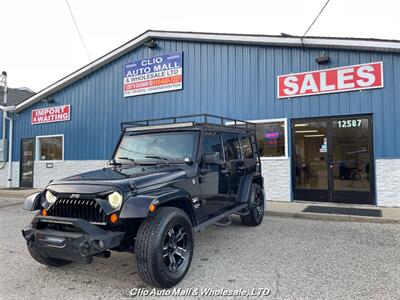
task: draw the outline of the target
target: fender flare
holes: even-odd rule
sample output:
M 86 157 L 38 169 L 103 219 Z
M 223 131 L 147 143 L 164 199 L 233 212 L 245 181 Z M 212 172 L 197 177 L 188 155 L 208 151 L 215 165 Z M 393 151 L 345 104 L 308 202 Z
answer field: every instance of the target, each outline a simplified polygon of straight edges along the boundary
M 39 210 L 41 206 L 40 205 L 42 196 L 42 192 L 37 192 L 27 197 L 24 202 L 23 207 L 24 210 L 32 211 Z
M 148 209 L 151 203 L 158 207 L 166 204 L 175 200 L 181 199 L 185 199 L 185 206 L 190 210 L 189 213 L 190 213 L 189 217 L 193 220 L 194 216 L 194 210 L 193 205 L 190 194 L 185 191 L 181 189 L 175 188 L 165 188 L 139 195 L 129 197 L 123 204 L 120 215 L 120 218 L 146 218 L 149 214 Z
M 238 194 L 239 196 L 239 202 L 242 203 L 246 203 L 248 199 L 249 194 L 251 190 L 251 187 L 253 183 L 257 182 L 257 179 L 261 179 L 263 178 L 259 175 L 255 174 L 250 174 L 252 175 L 247 175 L 241 178 L 240 181 Z M 260 187 L 263 188 L 263 186 Z

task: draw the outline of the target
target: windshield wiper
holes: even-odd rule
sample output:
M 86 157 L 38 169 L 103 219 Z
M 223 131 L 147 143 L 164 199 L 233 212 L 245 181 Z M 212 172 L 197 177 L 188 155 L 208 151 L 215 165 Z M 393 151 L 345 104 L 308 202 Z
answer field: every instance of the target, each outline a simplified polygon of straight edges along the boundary
M 127 157 L 117 157 L 118 160 L 126 160 L 130 161 L 134 164 L 137 164 L 135 160 L 131 158 Z
M 165 164 L 169 164 L 169 160 L 168 158 L 155 155 L 145 155 L 145 158 L 156 159 L 161 161 L 165 163 Z

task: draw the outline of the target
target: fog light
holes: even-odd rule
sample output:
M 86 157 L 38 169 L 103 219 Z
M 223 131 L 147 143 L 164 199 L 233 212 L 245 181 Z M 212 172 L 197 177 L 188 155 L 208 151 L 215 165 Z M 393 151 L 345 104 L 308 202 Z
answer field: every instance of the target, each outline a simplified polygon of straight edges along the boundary
M 104 242 L 101 240 L 93 240 L 92 243 L 93 247 L 97 249 L 98 250 L 100 250 L 104 248 Z
M 118 220 L 118 215 L 114 213 L 112 215 L 111 213 L 110 219 L 111 223 L 115 224 Z

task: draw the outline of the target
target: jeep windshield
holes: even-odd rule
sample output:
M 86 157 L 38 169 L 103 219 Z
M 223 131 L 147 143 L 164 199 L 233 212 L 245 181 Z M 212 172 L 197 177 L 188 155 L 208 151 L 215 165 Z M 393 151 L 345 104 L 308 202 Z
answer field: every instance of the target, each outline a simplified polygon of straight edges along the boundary
M 117 164 L 126 165 L 135 164 L 142 165 L 180 163 L 184 163 L 193 161 L 196 154 L 197 142 L 199 133 L 194 131 L 179 131 L 175 132 L 163 132 L 139 134 L 135 133 L 126 134 L 122 139 L 113 158 Z

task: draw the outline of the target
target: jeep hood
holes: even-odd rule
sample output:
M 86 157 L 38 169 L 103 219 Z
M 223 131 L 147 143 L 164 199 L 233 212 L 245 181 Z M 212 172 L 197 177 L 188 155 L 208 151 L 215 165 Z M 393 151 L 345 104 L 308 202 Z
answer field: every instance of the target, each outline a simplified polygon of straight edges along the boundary
M 125 168 L 105 168 L 92 171 L 72 176 L 50 184 L 51 188 L 57 190 L 64 191 L 78 188 L 77 185 L 92 185 L 101 186 L 105 189 L 110 189 L 110 187 L 117 187 L 125 191 L 129 190 L 133 188 L 138 189 L 154 185 L 158 185 L 181 179 L 187 177 L 187 172 L 181 167 L 177 167 L 147 168 L 140 166 L 135 167 Z

